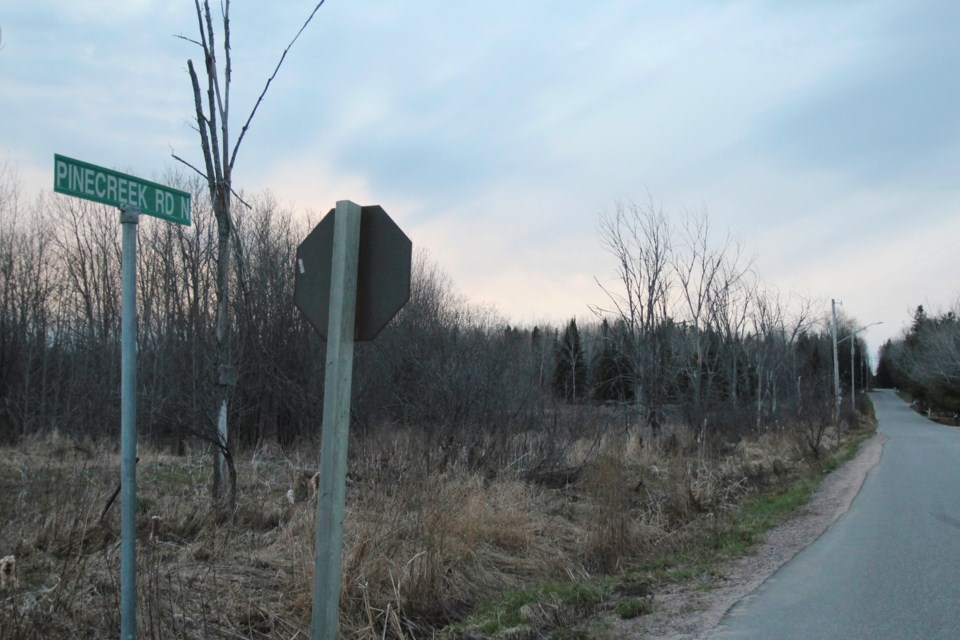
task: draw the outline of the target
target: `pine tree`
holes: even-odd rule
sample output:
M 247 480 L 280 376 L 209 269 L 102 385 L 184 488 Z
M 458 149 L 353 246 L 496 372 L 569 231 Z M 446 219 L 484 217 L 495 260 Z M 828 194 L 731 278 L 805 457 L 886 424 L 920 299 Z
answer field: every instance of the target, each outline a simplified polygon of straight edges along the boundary
M 614 401 L 621 402 L 631 400 L 633 396 L 633 392 L 628 361 L 608 323 L 604 318 L 601 329 L 602 348 L 594 366 L 594 398 L 599 401 Z
M 554 389 L 557 395 L 565 400 L 574 402 L 585 397 L 586 393 L 586 366 L 579 332 L 575 320 L 571 319 L 557 347 L 556 362 L 554 373 Z
M 884 388 L 891 388 L 901 385 L 898 381 L 898 376 L 899 372 L 895 361 L 894 345 L 892 341 L 888 339 L 881 347 L 879 353 L 879 360 L 874 381 L 877 387 Z
M 927 327 L 930 322 L 923 305 L 918 305 L 914 313 L 910 330 L 907 335 L 905 341 L 909 347 L 914 348 L 919 344 L 921 332 Z

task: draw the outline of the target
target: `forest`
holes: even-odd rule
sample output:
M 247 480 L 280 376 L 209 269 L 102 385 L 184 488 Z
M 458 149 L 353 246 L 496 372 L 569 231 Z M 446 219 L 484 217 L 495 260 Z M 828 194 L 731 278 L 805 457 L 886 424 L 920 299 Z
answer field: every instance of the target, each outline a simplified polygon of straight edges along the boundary
M 611 255 L 610 273 L 598 274 L 598 304 L 584 303 L 584 316 L 554 325 L 512 326 L 496 309 L 466 301 L 440 266 L 421 248 L 414 258 L 411 300 L 375 342 L 358 344 L 352 414 L 357 433 L 382 424 L 417 426 L 453 443 L 486 431 L 498 436 L 562 426 L 565 405 L 617 406 L 627 424 L 641 424 L 654 431 L 671 422 L 732 439 L 802 420 L 820 420 L 832 397 L 832 346 L 822 303 L 782 295 L 762 282 L 741 246 L 728 236 L 715 243 L 705 214 L 685 214 L 677 223 L 652 205 L 620 205 L 598 217 L 598 237 Z M 0 230 L 0 436 L 8 442 L 54 429 L 73 436 L 115 437 L 118 418 L 120 251 L 117 212 L 105 206 L 47 193 L 27 205 L 17 187 L 15 172 L 8 168 L 2 178 Z M 271 194 L 258 194 L 236 216 L 235 270 L 230 274 L 231 352 L 239 367 L 230 414 L 235 447 L 249 448 L 268 441 L 285 445 L 316 436 L 321 420 L 324 345 L 293 305 L 293 266 L 296 247 L 316 221 L 282 208 Z M 137 276 L 138 426 L 142 439 L 180 452 L 189 439 L 210 440 L 215 419 L 215 283 L 217 247 L 215 224 L 199 183 L 176 178 L 183 188 L 194 192 L 194 223 L 190 228 L 148 220 L 140 228 Z M 952 315 L 919 322 L 907 342 L 928 341 L 956 322 Z M 869 361 L 860 338 L 856 338 L 855 385 L 863 388 Z M 846 391 L 850 384 L 850 362 L 841 344 L 840 379 Z M 856 322 L 842 318 L 837 335 L 847 336 Z

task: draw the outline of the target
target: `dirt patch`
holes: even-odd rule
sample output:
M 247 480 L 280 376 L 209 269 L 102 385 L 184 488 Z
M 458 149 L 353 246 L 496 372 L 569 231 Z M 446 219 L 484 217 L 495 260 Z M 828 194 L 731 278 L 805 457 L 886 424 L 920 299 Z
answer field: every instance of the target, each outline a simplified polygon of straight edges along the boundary
M 726 612 L 738 601 L 751 593 L 784 564 L 813 542 L 834 522 L 848 510 L 871 468 L 879 461 L 886 438 L 880 433 L 863 443 L 857 455 L 824 480 L 811 501 L 791 520 L 771 530 L 752 555 L 741 558 L 722 568 L 720 577 L 707 576 L 668 585 L 654 594 L 654 613 L 634 620 L 613 619 L 605 638 L 651 638 L 677 640 L 690 640 L 704 637 L 719 624 Z

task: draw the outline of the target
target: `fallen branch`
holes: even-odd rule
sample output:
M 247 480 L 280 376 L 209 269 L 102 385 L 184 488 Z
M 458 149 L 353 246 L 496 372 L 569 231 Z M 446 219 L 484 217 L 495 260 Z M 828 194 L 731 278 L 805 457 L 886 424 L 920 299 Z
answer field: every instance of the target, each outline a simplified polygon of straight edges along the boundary
M 115 489 L 112 493 L 102 511 L 99 519 L 101 523 L 102 522 L 115 501 L 121 490 L 121 483 L 118 483 Z M 135 465 L 139 463 L 139 457 L 136 457 Z

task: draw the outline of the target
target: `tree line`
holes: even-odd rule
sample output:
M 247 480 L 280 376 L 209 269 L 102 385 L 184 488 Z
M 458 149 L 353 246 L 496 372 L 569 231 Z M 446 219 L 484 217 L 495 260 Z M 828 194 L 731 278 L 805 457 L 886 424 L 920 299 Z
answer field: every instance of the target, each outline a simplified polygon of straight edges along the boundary
M 587 318 L 557 326 L 513 327 L 495 310 L 465 301 L 443 270 L 422 251 L 416 252 L 410 301 L 374 342 L 357 344 L 352 415 L 357 435 L 388 425 L 412 426 L 467 456 L 496 460 L 494 440 L 542 430 L 576 430 L 587 407 L 615 407 L 627 424 L 643 425 L 655 433 L 669 422 L 727 437 L 791 425 L 799 420 L 818 424 L 828 419 L 832 394 L 832 349 L 821 306 L 765 287 L 739 245 L 728 237 L 714 244 L 705 213 L 686 214 L 675 224 L 654 206 L 625 205 L 600 217 L 600 238 L 614 258 L 615 278 L 597 280 L 608 301 Z M 269 193 L 250 197 L 235 211 L 227 315 L 217 311 L 218 222 L 203 182 L 171 174 L 163 181 L 193 193 L 192 227 L 141 219 L 137 274 L 138 428 L 142 437 L 180 451 L 197 442 L 216 444 L 222 356 L 218 346 L 218 317 L 230 318 L 228 352 L 237 369 L 229 404 L 232 446 L 246 447 L 270 440 L 285 445 L 318 435 L 322 414 L 324 344 L 294 308 L 292 272 L 296 248 L 314 223 L 279 205 Z M 0 186 L 0 436 L 9 441 L 55 429 L 77 436 L 116 437 L 119 421 L 119 224 L 116 210 L 77 199 L 47 194 L 26 205 L 12 169 L 5 169 Z
M 655 431 L 669 418 L 679 418 L 692 428 L 734 435 L 798 421 L 822 422 L 833 393 L 832 367 L 834 356 L 829 324 L 823 303 L 796 296 L 786 296 L 763 282 L 752 260 L 733 236 L 713 234 L 706 211 L 686 211 L 672 218 L 651 201 L 644 205 L 620 204 L 600 217 L 600 240 L 613 257 L 617 274 L 609 281 L 597 280 L 607 297 L 607 304 L 596 308 L 599 314 L 614 321 L 601 327 L 604 347 L 600 355 L 602 393 L 637 402 L 644 412 L 643 420 Z M 848 394 L 851 382 L 857 388 L 865 386 L 869 362 L 863 341 L 853 335 L 854 362 L 839 357 L 842 391 Z M 853 334 L 857 323 L 851 318 L 840 318 L 837 331 L 841 337 Z
M 922 407 L 950 414 L 960 414 L 960 319 L 956 308 L 930 316 L 921 304 L 914 311 L 911 324 L 898 339 L 889 340 L 881 347 L 876 379 L 878 385 L 899 388 L 908 392 Z

